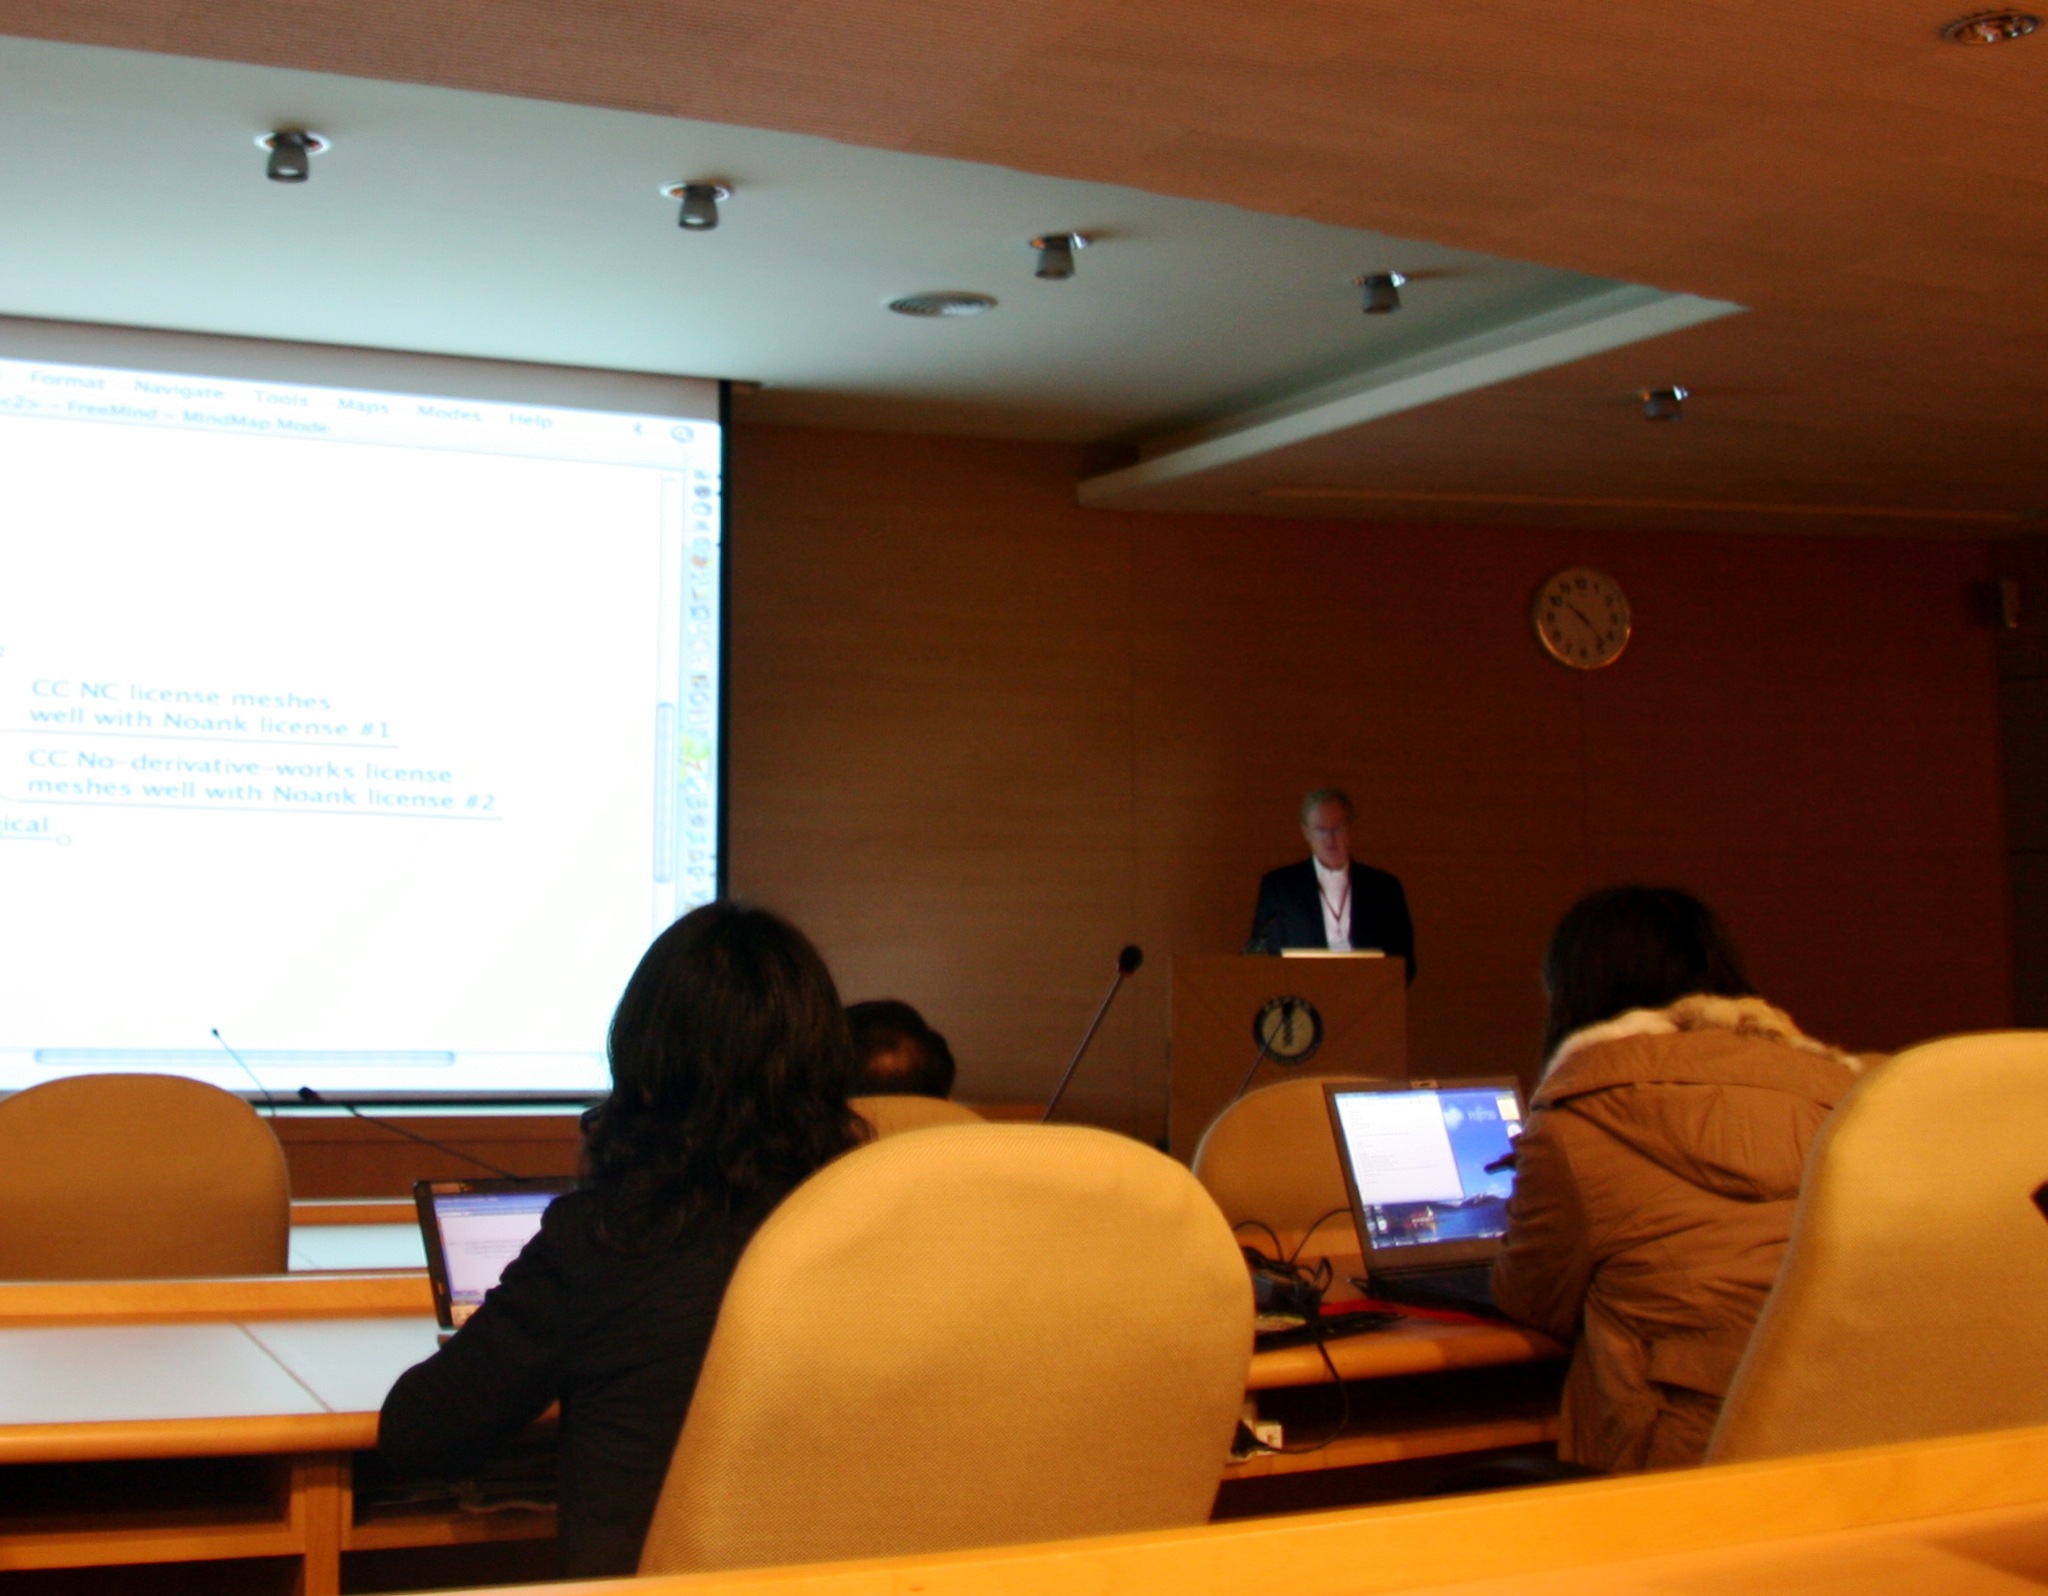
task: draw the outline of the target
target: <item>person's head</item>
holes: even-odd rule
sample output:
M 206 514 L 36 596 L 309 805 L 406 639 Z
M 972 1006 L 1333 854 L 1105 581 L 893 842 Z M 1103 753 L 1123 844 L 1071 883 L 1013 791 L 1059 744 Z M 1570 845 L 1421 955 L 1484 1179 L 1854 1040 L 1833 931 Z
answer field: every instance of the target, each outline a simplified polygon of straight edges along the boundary
M 1736 997 L 1755 995 L 1730 934 L 1710 908 L 1683 890 L 1630 885 L 1605 888 L 1583 898 L 1562 917 L 1543 956 L 1542 977 L 1549 1008 L 1542 1053 L 1546 1061 L 1567 1035 L 1636 1008 L 1662 1009 L 1695 992 Z
M 918 1095 L 942 1098 L 950 1096 L 955 1077 L 955 1063 L 945 1038 L 930 1028 L 916 1009 L 899 1000 L 885 999 L 856 1003 L 846 1009 L 858 1070 L 858 1091 L 864 1095 Z
M 596 1195 L 606 1240 L 626 1248 L 660 1244 L 701 1213 L 731 1211 L 786 1190 L 863 1136 L 847 1104 L 854 1073 L 851 1043 L 835 985 L 816 949 L 797 929 L 771 912 L 723 900 L 690 912 L 655 940 L 626 985 L 608 1034 L 613 1093 L 586 1116 L 583 1184 Z
M 1314 858 L 1328 870 L 1345 870 L 1350 864 L 1350 828 L 1355 816 L 1351 800 L 1341 789 L 1317 788 L 1305 794 L 1300 807 L 1301 826 Z

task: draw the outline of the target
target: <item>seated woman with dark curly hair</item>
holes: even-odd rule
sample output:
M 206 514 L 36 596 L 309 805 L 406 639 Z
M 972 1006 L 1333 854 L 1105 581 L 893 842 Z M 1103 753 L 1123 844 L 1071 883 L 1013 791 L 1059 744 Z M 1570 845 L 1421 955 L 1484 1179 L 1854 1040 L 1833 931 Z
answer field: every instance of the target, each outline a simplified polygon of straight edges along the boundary
M 1703 1457 L 1726 1390 L 1783 1258 L 1810 1144 L 1858 1070 L 1858 1061 L 1801 1033 L 1789 1016 L 1756 997 L 1725 927 L 1699 900 L 1674 889 L 1625 886 L 1594 893 L 1570 909 L 1553 934 L 1542 969 L 1550 1007 L 1544 1066 L 1520 1143 L 1507 1234 L 1492 1277 L 1497 1303 L 1510 1316 L 1575 1346 L 1564 1395 L 1559 1460 L 1601 1471 L 1696 1463 Z
M 865 1137 L 846 1101 L 855 1066 L 842 1006 L 825 964 L 801 932 L 767 911 L 722 902 L 692 911 L 655 940 L 628 983 L 609 1030 L 612 1095 L 586 1115 L 580 1188 L 551 1204 L 540 1230 L 461 1330 L 436 1355 L 402 1375 L 382 1407 L 379 1450 L 399 1472 L 458 1479 L 557 1400 L 561 1403 L 559 1563 L 565 1576 L 632 1574 L 701 1368 L 723 1293 L 747 1241 L 777 1203 L 809 1174 Z

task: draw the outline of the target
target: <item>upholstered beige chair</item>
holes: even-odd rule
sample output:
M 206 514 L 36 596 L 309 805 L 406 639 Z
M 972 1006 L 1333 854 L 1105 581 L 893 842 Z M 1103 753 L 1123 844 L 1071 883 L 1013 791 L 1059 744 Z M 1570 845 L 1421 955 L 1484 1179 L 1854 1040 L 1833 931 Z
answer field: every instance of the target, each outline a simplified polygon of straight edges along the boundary
M 907 1094 L 857 1096 L 850 1101 L 854 1110 L 872 1126 L 878 1138 L 938 1125 L 981 1124 L 983 1119 L 971 1109 L 951 1100 Z
M 642 1573 L 667 1573 L 924 1552 L 1196 1524 L 1206 1520 L 1234 1430 L 1251 1352 L 1252 1306 L 1246 1270 L 1216 1207 L 1183 1167 L 1135 1141 L 1090 1128 L 986 1124 L 938 1127 L 878 1141 L 827 1166 L 790 1196 L 754 1237 L 731 1282 L 643 1553 Z
M 241 1099 L 212 1086 L 172 1075 L 123 1074 L 74 1076 L 28 1088 L 0 1102 L 0 1279 L 90 1279 L 283 1273 L 287 1267 L 290 1197 L 285 1157 L 271 1129 Z
M 1815 1145 L 1782 1272 L 1732 1383 L 1709 1452 L 1709 1461 L 1745 1460 L 2048 1422 L 2048 1226 L 2029 1197 L 2048 1177 L 2048 1031 L 1964 1035 L 1916 1047 L 1866 1073 L 1843 1100 Z
M 1328 1084 L 1342 1084 L 1360 1077 L 1317 1076 L 1290 1079 L 1252 1091 L 1227 1107 L 1209 1127 L 1196 1148 L 1192 1168 L 1232 1225 L 1257 1220 L 1282 1236 L 1300 1236 L 1332 1211 L 1348 1211 L 1349 1198 L 1322 1089 Z

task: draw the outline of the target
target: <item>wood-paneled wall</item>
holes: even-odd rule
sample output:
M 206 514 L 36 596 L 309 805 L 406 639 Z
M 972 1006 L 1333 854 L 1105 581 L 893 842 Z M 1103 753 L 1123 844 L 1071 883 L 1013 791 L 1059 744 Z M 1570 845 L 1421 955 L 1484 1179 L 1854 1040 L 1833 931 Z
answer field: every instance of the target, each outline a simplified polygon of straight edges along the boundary
M 1550 924 L 1585 889 L 1620 879 L 1669 881 L 1696 889 L 1728 917 L 1764 990 L 1814 1031 L 1864 1050 L 2011 1020 L 2009 925 L 1992 637 L 1968 597 L 1990 568 L 1981 543 L 1563 532 L 1090 512 L 1073 504 L 1078 454 L 1042 445 L 742 425 L 734 438 L 731 876 L 734 890 L 787 911 L 818 939 L 849 998 L 904 996 L 952 1039 L 967 1097 L 1016 1101 L 1048 1090 L 1108 981 L 1119 945 L 1135 939 L 1148 953 L 1073 1091 L 1074 1114 L 1153 1136 L 1163 1123 L 1169 955 L 1238 946 L 1260 871 L 1303 855 L 1293 805 L 1310 784 L 1346 785 L 1359 802 L 1358 853 L 1405 878 L 1419 929 L 1411 1047 L 1417 1070 L 1445 1074 L 1530 1070 L 1541 1015 L 1535 965 Z M 1610 570 L 1631 594 L 1638 632 L 1621 663 L 1591 676 L 1565 671 L 1537 653 L 1525 612 L 1543 576 L 1579 562 Z
M 2014 923 L 2014 1006 L 2016 1023 L 2027 1026 L 2048 1026 L 2048 538 L 2031 537 L 2000 542 L 1992 551 L 1998 575 L 2014 586 L 2014 626 L 1998 633 L 2001 719 L 2005 773 L 2005 804 Z M 1986 593 L 1986 609 L 1997 608 L 1997 595 Z

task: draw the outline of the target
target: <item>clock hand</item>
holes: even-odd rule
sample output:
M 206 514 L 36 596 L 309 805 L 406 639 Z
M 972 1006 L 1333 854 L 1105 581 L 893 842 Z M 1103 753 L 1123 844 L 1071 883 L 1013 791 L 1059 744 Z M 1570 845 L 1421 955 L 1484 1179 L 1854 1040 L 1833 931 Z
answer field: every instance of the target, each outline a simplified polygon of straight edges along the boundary
M 1567 600 L 1567 606 L 1587 627 L 1591 631 L 1597 636 L 1599 631 L 1598 627 L 1574 604 Z

